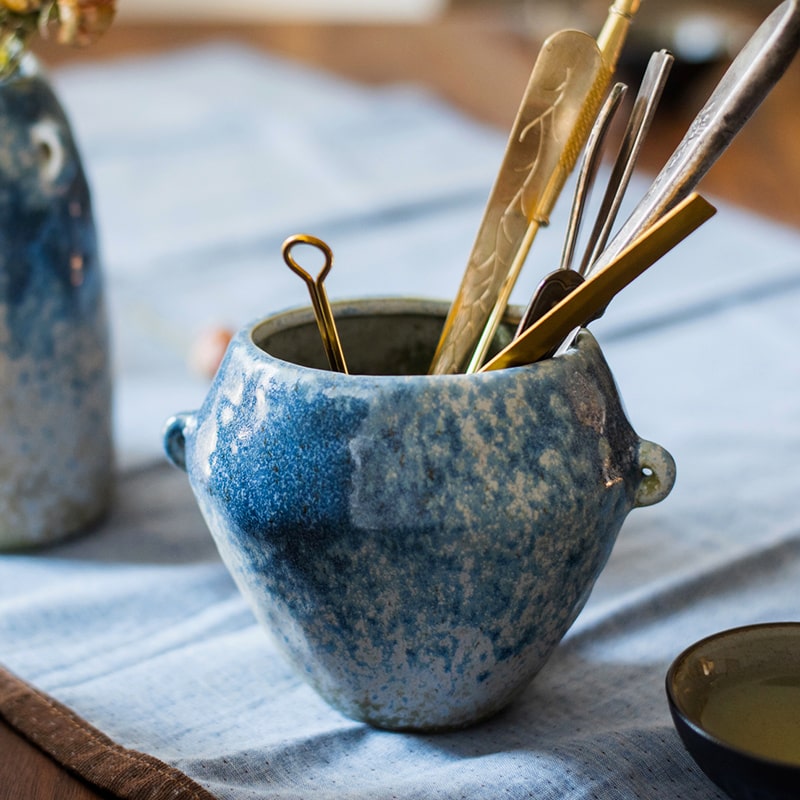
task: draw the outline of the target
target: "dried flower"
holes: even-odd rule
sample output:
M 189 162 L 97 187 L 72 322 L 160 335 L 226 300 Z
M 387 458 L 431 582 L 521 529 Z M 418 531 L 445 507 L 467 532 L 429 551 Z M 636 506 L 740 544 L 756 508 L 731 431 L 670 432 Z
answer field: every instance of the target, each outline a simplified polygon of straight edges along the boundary
M 0 0 L 0 7 L 3 7 L 17 14 L 26 14 L 40 10 L 43 4 L 41 0 Z
M 114 17 L 116 0 L 0 0 L 0 78 L 10 75 L 17 66 L 32 37 L 37 31 L 44 37 L 54 29 L 58 43 L 78 45 L 89 45 L 108 29 Z
M 112 22 L 115 14 L 115 0 L 57 0 L 58 22 L 58 42 L 68 44 L 87 45 L 93 42 L 108 29 Z

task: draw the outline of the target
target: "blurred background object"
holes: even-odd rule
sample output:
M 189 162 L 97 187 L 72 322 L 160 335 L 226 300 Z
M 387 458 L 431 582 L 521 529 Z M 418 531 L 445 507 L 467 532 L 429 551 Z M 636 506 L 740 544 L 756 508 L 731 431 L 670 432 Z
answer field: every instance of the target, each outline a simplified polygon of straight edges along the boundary
M 773 0 L 645 0 L 637 13 L 624 54 L 628 65 L 640 68 L 654 49 L 667 48 L 674 54 L 679 64 L 699 68 L 711 63 L 730 60 L 738 51 L 752 32 L 753 26 L 765 18 L 779 3 Z M 517 16 L 519 29 L 539 42 L 551 32 L 564 28 L 577 28 L 591 33 L 601 26 L 610 4 L 609 0 L 500 0 L 510 13 Z M 487 4 L 487 0 L 449 0 L 452 7 L 475 7 Z
M 507 132 L 512 122 L 543 38 L 562 28 L 577 28 L 596 35 L 612 0 L 315 0 L 121 0 L 117 22 L 103 38 L 88 50 L 57 47 L 53 42 L 37 41 L 36 49 L 47 66 L 161 53 L 215 41 L 235 42 L 369 85 L 406 84 L 424 88 L 471 116 Z M 639 162 L 644 172 L 655 173 L 672 152 L 737 51 L 762 20 L 779 4 L 779 0 L 643 0 L 624 50 L 619 77 L 637 88 L 652 49 L 671 48 L 679 57 Z M 796 58 L 790 69 L 703 184 L 703 191 L 800 227 L 797 182 L 786 177 L 800 175 L 800 59 Z
M 279 24 L 367 28 L 373 25 L 397 26 L 400 30 L 410 25 L 428 26 L 454 19 L 485 26 L 489 36 L 502 30 L 509 46 L 536 48 L 551 33 L 568 27 L 594 34 L 600 29 L 612 0 L 225 0 L 125 0 L 119 4 L 117 25 L 169 24 L 180 27 L 219 26 L 219 36 L 225 36 L 227 26 L 273 27 Z M 677 59 L 663 101 L 664 105 L 697 104 L 719 75 L 715 68 L 730 62 L 755 28 L 778 4 L 778 0 L 643 0 L 619 63 L 620 78 L 636 86 L 652 51 L 666 47 Z M 336 57 L 346 63 L 359 56 L 344 51 Z M 491 74 L 469 75 L 467 80 L 485 82 Z M 375 64 L 375 75 L 379 78 L 385 66 Z M 294 38 L 305 35 L 295 30 L 286 33 Z M 464 42 L 465 49 L 473 45 L 468 36 Z M 319 45 L 320 37 L 315 32 L 314 47 Z M 374 46 L 379 53 L 383 42 Z M 394 58 L 391 48 L 386 59 Z
M 226 0 L 222 2 L 215 0 L 125 0 L 119 4 L 118 18 L 122 20 L 163 19 L 252 20 L 299 19 L 363 21 L 375 20 L 396 21 L 418 21 L 430 18 L 443 10 L 447 0 L 330 0 Z

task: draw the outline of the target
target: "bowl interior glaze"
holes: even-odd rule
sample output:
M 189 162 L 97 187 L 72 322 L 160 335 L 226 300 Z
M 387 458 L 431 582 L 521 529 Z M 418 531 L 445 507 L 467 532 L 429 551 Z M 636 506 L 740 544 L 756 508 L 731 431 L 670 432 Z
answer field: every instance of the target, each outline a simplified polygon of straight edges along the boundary
M 674 661 L 667 674 L 666 689 L 671 712 L 677 729 L 687 748 L 704 772 L 733 798 L 781 800 L 800 797 L 800 623 L 787 622 L 753 625 L 721 632 L 706 638 L 689 647 Z

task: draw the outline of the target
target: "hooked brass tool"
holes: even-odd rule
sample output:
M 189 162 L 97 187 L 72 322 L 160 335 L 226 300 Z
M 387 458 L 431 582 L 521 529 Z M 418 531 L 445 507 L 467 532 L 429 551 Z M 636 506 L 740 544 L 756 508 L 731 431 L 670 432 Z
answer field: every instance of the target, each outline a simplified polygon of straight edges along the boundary
M 434 375 L 459 372 L 472 353 L 471 370 L 481 363 L 502 317 L 530 247 L 540 227 L 548 224 L 551 210 L 584 145 L 607 88 L 632 19 L 641 0 L 615 0 L 597 40 L 580 31 L 562 30 L 547 38 L 536 61 L 515 120 L 496 181 L 490 195 L 459 291 L 450 309 L 429 372 Z
M 602 269 L 593 273 L 558 304 L 538 320 L 482 368 L 482 372 L 532 363 L 552 354 L 574 329 L 585 324 L 620 291 L 660 258 L 712 216 L 717 210 L 701 196 L 695 193 L 686 198 L 640 236 L 614 260 Z
M 331 249 L 323 240 L 309 234 L 297 234 L 287 238 L 282 245 L 282 254 L 285 262 L 290 269 L 303 279 L 309 291 L 316 320 L 331 369 L 345 374 L 348 372 L 330 304 L 324 286 L 324 281 L 333 264 L 333 255 Z M 321 251 L 325 259 L 324 264 L 316 279 L 296 262 L 291 253 L 292 249 L 299 244 L 309 245 Z

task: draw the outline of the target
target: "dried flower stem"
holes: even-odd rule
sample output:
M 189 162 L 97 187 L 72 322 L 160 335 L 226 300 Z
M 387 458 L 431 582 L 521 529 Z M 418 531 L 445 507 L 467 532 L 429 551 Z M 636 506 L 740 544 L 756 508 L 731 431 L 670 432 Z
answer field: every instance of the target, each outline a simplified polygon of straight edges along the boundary
M 37 33 L 45 39 L 54 28 L 58 43 L 77 45 L 88 45 L 100 36 L 111 25 L 115 12 L 115 0 L 0 0 L 0 78 L 7 77 L 15 72 L 33 37 Z

